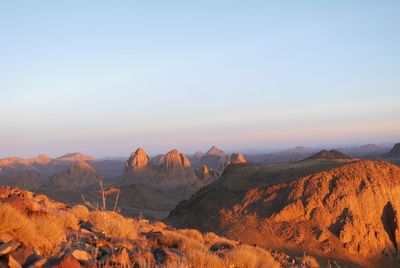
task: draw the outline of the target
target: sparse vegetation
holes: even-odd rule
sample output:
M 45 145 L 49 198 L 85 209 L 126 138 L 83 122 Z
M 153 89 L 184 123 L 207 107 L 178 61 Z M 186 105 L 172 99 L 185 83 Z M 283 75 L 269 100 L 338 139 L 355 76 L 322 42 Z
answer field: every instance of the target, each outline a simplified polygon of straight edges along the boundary
M 72 214 L 74 214 L 76 218 L 80 221 L 88 221 L 89 219 L 89 215 L 90 213 L 87 207 L 83 205 L 77 205 L 73 207 L 69 210 Z
M 94 231 L 102 233 L 107 236 L 116 238 L 131 239 L 136 239 L 138 236 L 138 230 L 136 222 L 132 219 L 127 219 L 115 212 L 109 211 L 91 211 L 89 217 L 89 219 L 93 226 Z
M 113 211 L 97 210 L 90 211 L 84 206 L 80 205 L 69 208 L 65 205 L 40 197 L 41 201 L 37 201 L 35 196 L 23 195 L 28 197 L 17 203 L 18 209 L 11 204 L 0 204 L 0 236 L 11 235 L 11 241 L 22 242 L 25 247 L 31 246 L 45 263 L 44 256 L 51 257 L 57 256 L 60 261 L 69 251 L 78 262 L 100 267 L 129 267 L 135 264 L 140 267 L 191 268 L 206 268 L 210 267 L 233 268 L 243 268 L 280 267 L 280 263 L 273 258 L 269 251 L 260 248 L 238 244 L 238 242 L 227 239 L 210 232 L 205 234 L 193 229 L 174 229 L 161 222 L 152 223 L 142 218 L 126 218 Z M 307 257 L 303 262 L 314 268 L 313 258 Z M 41 205 L 32 210 L 30 205 L 32 200 Z M 15 192 L 20 197 L 22 192 Z

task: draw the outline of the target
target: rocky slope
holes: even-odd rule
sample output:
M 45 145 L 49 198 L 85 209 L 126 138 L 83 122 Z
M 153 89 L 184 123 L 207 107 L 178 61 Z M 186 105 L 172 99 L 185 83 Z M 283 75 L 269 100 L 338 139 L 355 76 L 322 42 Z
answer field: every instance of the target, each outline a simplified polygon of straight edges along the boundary
M 398 144 L 395 144 L 391 150 L 386 154 L 384 155 L 387 157 L 400 157 L 400 143 L 396 143 Z
M 317 261 L 309 257 L 294 258 L 278 251 L 272 251 L 252 246 L 240 244 L 236 241 L 217 236 L 213 233 L 204 233 L 191 229 L 178 230 L 168 226 L 161 222 L 150 222 L 144 219 L 137 219 L 125 218 L 116 212 L 95 210 L 91 211 L 81 205 L 71 207 L 66 204 L 52 201 L 45 196 L 9 187 L 0 187 L 0 267 L 66 267 L 70 268 L 91 267 L 194 267 L 198 268 L 215 267 L 227 268 L 232 267 L 318 267 Z
M 98 184 L 100 180 L 103 180 L 103 178 L 94 168 L 90 166 L 87 162 L 82 161 L 76 163 L 69 169 L 53 175 L 51 176 L 49 184 L 66 188 L 81 188 L 87 187 L 94 184 Z
M 283 179 L 272 181 L 277 178 L 273 170 L 250 181 L 241 179 L 240 171 L 246 167 L 237 166 L 235 170 L 228 170 L 220 180 L 195 194 L 189 201 L 182 202 L 170 213 L 169 222 L 180 227 L 194 227 L 206 230 L 212 230 L 247 243 L 254 243 L 267 247 L 278 248 L 293 252 L 309 251 L 316 255 L 328 258 L 338 257 L 365 266 L 375 265 L 376 261 L 391 266 L 400 264 L 398 253 L 400 238 L 399 216 L 400 204 L 400 168 L 387 162 L 363 160 L 346 164 L 338 162 L 339 167 L 320 172 L 316 172 L 309 169 L 308 174 L 302 174 L 302 170 L 307 173 L 301 163 L 279 172 Z M 196 214 L 201 214 L 206 221 L 199 219 Z M 256 170 L 252 174 L 260 174 L 260 170 Z M 297 178 L 293 174 L 299 174 L 302 176 Z

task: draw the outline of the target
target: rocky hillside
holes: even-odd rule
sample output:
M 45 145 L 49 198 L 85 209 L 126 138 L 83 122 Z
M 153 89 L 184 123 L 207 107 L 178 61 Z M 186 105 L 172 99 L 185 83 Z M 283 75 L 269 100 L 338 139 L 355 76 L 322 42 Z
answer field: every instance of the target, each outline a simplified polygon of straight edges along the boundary
M 316 255 L 328 258 L 340 256 L 349 261 L 363 265 L 371 265 L 376 259 L 389 265 L 399 265 L 398 255 L 400 236 L 399 222 L 400 200 L 400 168 L 387 162 L 363 160 L 346 164 L 336 168 L 320 172 L 312 172 L 297 179 L 292 176 L 301 173 L 301 162 L 280 174 L 283 180 L 272 181 L 277 178 L 273 171 L 252 179 L 252 185 L 246 186 L 250 181 L 241 180 L 240 169 L 245 167 L 238 166 L 235 170 L 228 171 L 219 181 L 200 191 L 187 201 L 179 204 L 169 217 L 169 222 L 181 227 L 194 227 L 209 231 L 213 230 L 246 243 L 254 243 L 267 247 L 279 248 L 293 252 L 309 251 Z M 201 214 L 206 221 L 199 219 L 196 214 Z M 254 174 L 260 174 L 259 170 Z
M 85 206 L 79 205 L 71 207 L 66 204 L 52 201 L 45 196 L 10 187 L 0 187 L 0 267 L 62 267 L 66 268 L 95 267 L 192 267 L 200 268 L 219 267 L 318 267 L 318 263 L 311 257 L 294 258 L 278 251 L 272 251 L 253 246 L 246 245 L 218 236 L 213 233 L 202 233 L 193 229 L 184 229 L 178 230 L 168 226 L 161 222 L 150 222 L 144 219 L 138 219 L 126 218 L 115 212 L 96 210 L 89 211 Z
M 386 154 L 384 155 L 387 157 L 400 157 L 400 143 L 396 143 L 398 144 L 395 144 L 391 150 Z
M 50 183 L 56 186 L 60 186 L 66 188 L 80 188 L 87 187 L 94 184 L 98 184 L 99 181 L 104 179 L 94 168 L 90 166 L 87 162 L 82 161 L 76 163 L 70 168 L 66 170 L 59 173 L 53 175 L 50 179 Z

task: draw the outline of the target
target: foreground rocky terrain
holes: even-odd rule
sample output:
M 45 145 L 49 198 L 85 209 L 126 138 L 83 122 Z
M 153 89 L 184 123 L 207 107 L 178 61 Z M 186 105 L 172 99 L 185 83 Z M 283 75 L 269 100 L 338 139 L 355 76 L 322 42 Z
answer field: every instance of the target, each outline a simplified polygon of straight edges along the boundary
M 74 206 L 50 200 L 45 195 L 36 195 L 31 192 L 12 187 L 2 186 L 0 192 L 0 267 L 62 267 L 66 268 L 87 267 L 222 267 L 318 267 L 316 260 L 302 254 L 300 258 L 290 256 L 278 251 L 272 251 L 244 244 L 218 236 L 213 233 L 202 233 L 193 229 L 175 229 L 160 222 L 150 222 L 142 218 L 125 218 L 116 212 L 101 210 L 91 210 L 81 205 Z
M 396 267 L 400 265 L 398 254 L 400 235 L 398 210 L 400 212 L 400 168 L 387 162 L 369 160 L 346 162 L 335 160 L 309 160 L 288 165 L 242 165 L 230 166 L 219 181 L 201 190 L 188 200 L 180 203 L 175 210 L 171 212 L 168 221 L 179 228 L 198 228 L 204 231 L 213 231 L 244 242 L 298 253 L 306 251 L 322 258 L 336 258 L 338 262 L 344 261 L 344 265 L 378 266 Z

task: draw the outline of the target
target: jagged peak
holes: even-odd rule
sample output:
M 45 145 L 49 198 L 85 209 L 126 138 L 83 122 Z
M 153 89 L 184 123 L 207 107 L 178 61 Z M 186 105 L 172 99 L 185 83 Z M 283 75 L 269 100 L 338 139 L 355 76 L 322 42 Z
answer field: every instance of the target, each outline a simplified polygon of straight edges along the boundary
M 211 147 L 206 153 L 206 155 L 215 155 L 220 156 L 225 154 L 224 151 L 223 151 L 214 145 L 214 146 Z
M 149 158 L 145 151 L 141 148 L 139 147 L 135 152 L 131 153 L 130 157 L 126 162 L 125 167 L 126 171 L 130 171 L 143 169 L 143 168 L 147 167 L 147 166 L 149 162 Z
M 185 154 L 181 153 L 176 149 L 173 149 L 165 155 L 164 161 L 164 165 L 166 170 L 178 168 L 190 168 L 191 166 L 190 160 L 188 158 Z

